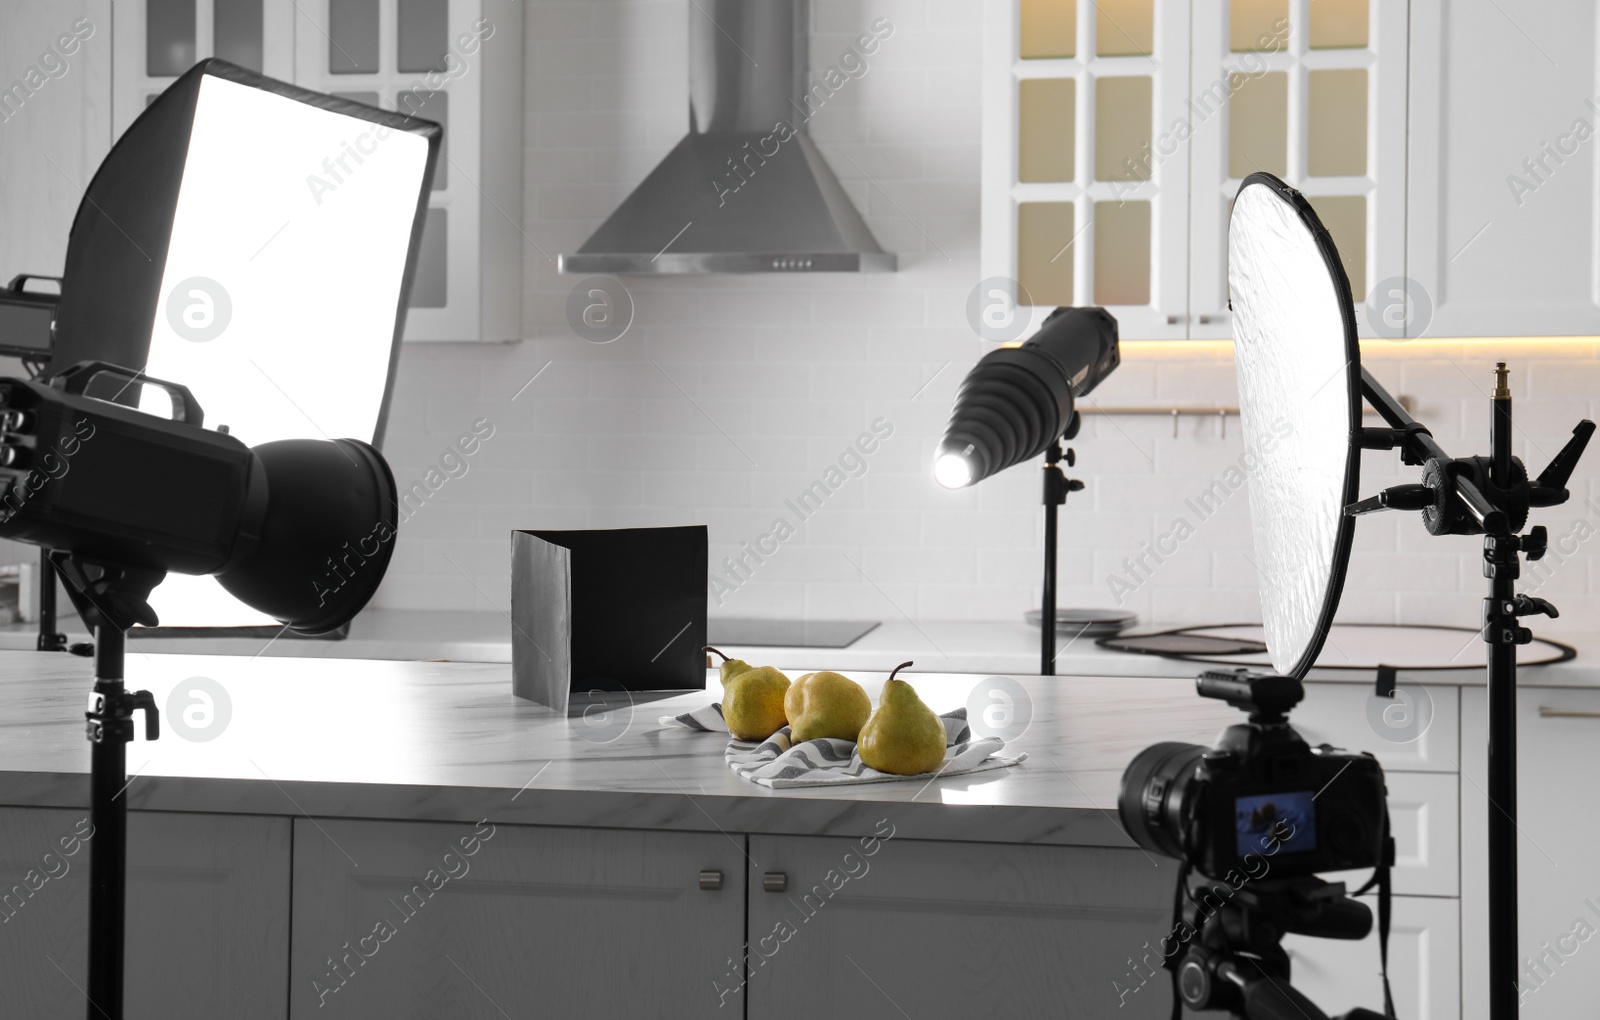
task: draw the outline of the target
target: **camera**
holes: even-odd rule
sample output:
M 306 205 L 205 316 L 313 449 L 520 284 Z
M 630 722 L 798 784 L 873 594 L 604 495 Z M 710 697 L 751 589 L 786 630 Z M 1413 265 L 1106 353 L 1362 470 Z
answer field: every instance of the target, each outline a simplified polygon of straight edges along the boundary
M 1372 911 L 1338 884 L 1315 877 L 1317 872 L 1374 867 L 1373 885 L 1379 889 L 1381 923 L 1386 924 L 1393 845 L 1389 830 L 1382 768 L 1372 755 L 1309 745 L 1288 723 L 1288 713 L 1304 697 L 1299 679 L 1238 670 L 1205 672 L 1197 680 L 1198 693 L 1249 712 L 1248 721 L 1226 729 L 1216 747 L 1174 742 L 1157 743 L 1138 754 L 1124 771 L 1118 809 L 1126 832 L 1145 850 L 1181 861 L 1171 934 L 1160 940 L 1163 965 L 1173 974 L 1174 1018 L 1181 1003 L 1196 1011 L 1220 1009 L 1245 1020 L 1326 1020 L 1327 1015 L 1290 984 L 1291 960 L 1279 942 L 1288 933 L 1358 941 L 1371 931 Z M 1382 1020 L 1378 1013 L 1356 1007 L 1339 1020 Z M 1394 1016 L 1383 959 L 1386 1016 Z M 1191 869 L 1206 877 L 1197 890 L 1189 885 Z
M 1288 723 L 1288 713 L 1304 696 L 1300 681 L 1288 677 L 1252 674 L 1244 670 L 1204 672 L 1196 681 L 1199 695 L 1219 699 L 1250 713 L 1248 722 L 1228 727 L 1215 748 L 1176 742 L 1157 743 L 1136 756 L 1123 774 L 1118 813 L 1129 835 L 1147 851 L 1186 861 L 1204 876 L 1219 877 L 1241 870 L 1253 873 L 1249 857 L 1270 858 L 1274 877 L 1302 877 L 1320 872 L 1377 867 L 1384 856 L 1386 793 L 1382 769 L 1372 754 L 1343 752 L 1326 745 L 1311 747 Z

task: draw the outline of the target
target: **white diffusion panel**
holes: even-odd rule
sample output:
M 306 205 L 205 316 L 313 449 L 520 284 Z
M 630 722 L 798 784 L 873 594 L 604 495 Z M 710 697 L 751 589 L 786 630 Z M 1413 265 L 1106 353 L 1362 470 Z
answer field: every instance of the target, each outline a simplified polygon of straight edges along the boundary
M 1240 408 L 1250 474 L 1250 502 L 1265 636 L 1274 669 L 1287 675 L 1321 645 L 1318 622 L 1339 596 L 1334 575 L 1339 572 L 1347 477 L 1352 462 L 1353 386 L 1360 367 L 1352 362 L 1341 296 L 1345 293 L 1297 208 L 1267 183 L 1246 183 L 1236 198 L 1229 229 L 1229 272 Z
M 373 440 L 384 395 L 404 267 L 427 161 L 427 139 L 210 75 L 201 84 L 147 362 L 147 374 L 190 386 L 205 411 L 207 428 L 222 424 L 249 446 L 286 438 Z M 151 600 L 165 626 L 245 626 L 274 622 L 239 603 L 208 578 L 172 576 L 157 589 Z M 140 405 L 163 412 L 165 396 L 146 386 Z

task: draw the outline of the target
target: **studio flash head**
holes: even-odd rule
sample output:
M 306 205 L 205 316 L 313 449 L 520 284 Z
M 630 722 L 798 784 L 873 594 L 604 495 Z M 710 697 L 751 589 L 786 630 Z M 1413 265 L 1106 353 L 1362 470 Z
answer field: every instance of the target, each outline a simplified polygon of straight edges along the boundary
M 303 634 L 321 634 L 346 624 L 365 605 L 386 571 L 397 523 L 396 487 L 387 465 L 375 448 L 356 440 L 281 439 L 251 449 L 225 431 L 204 429 L 202 409 L 187 388 L 102 362 L 84 362 L 57 374 L 49 385 L 15 378 L 0 379 L 0 537 L 43 546 L 69 562 L 143 574 L 157 581 L 167 572 L 215 576 L 236 597 Z M 138 395 L 140 386 L 157 386 L 170 397 L 174 417 L 168 419 L 115 402 Z M 155 614 L 142 599 L 133 599 L 131 623 L 155 626 Z M 109 381 L 108 400 L 86 395 L 92 382 L 98 390 Z

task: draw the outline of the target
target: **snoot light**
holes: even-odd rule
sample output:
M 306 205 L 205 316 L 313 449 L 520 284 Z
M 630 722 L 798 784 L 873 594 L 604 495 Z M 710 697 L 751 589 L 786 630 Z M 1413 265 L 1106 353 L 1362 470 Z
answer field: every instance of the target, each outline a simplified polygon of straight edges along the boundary
M 950 421 L 934 459 L 935 479 L 947 488 L 960 488 L 1039 455 L 1066 433 L 1073 418 L 1075 398 L 1088 394 L 1120 364 L 1117 321 L 1102 308 L 1057 308 L 1034 336 L 1019 346 L 999 348 L 983 356 L 968 374 L 957 393 Z

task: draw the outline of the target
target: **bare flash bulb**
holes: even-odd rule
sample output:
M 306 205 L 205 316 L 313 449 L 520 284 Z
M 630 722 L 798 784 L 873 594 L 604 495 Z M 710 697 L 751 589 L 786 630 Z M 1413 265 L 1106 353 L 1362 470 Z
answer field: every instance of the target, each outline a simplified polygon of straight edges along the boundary
M 968 458 L 974 449 L 969 443 L 961 452 L 942 452 L 935 461 L 934 472 L 936 481 L 945 488 L 959 489 L 972 483 L 972 473 Z

